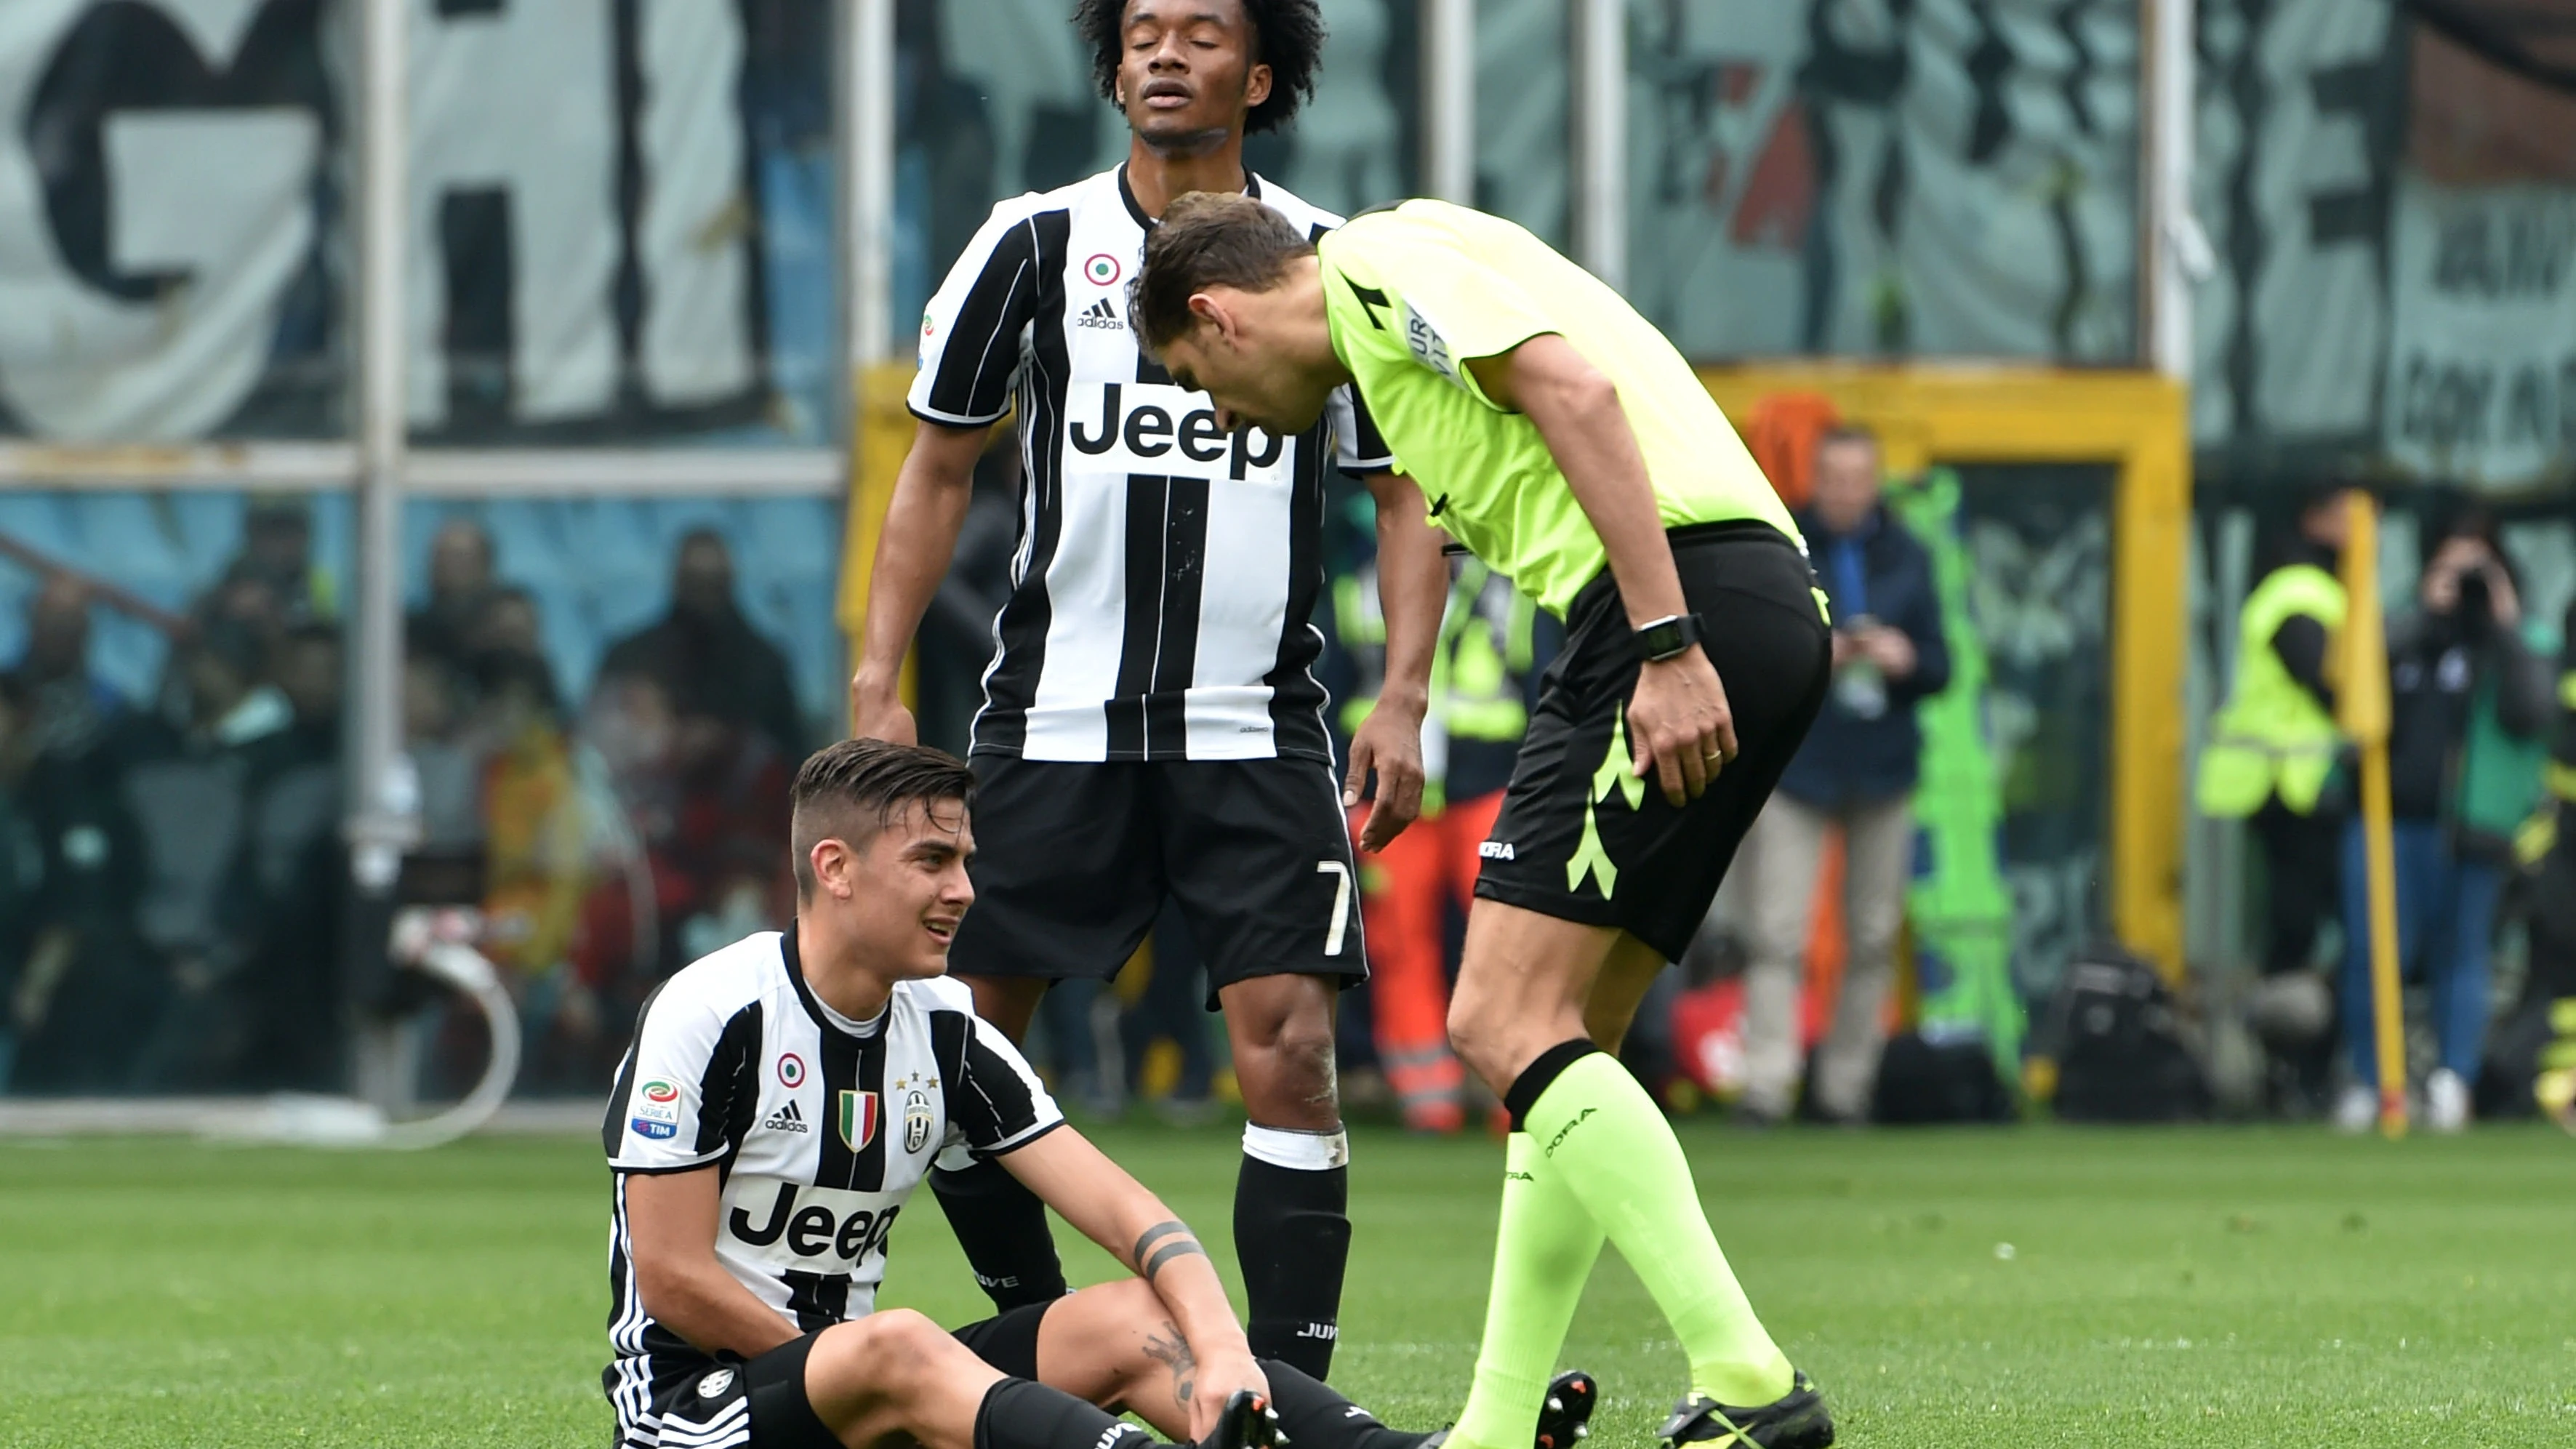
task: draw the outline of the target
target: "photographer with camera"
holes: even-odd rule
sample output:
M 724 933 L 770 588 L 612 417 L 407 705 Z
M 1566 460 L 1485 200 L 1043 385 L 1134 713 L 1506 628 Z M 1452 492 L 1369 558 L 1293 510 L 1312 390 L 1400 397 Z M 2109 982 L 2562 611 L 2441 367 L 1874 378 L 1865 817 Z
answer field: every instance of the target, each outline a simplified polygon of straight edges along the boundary
M 2431 992 L 2440 1063 L 2424 1083 L 2424 1119 L 2436 1132 L 2464 1129 L 2488 1019 L 2488 958 L 2502 886 L 2512 858 L 2510 832 L 2531 806 L 2539 769 L 2530 752 L 2551 719 L 2551 688 L 2545 659 L 2527 643 L 2517 578 L 2488 515 L 2471 510 L 2455 517 L 2433 542 L 2419 585 L 2419 606 L 2388 621 L 2392 722 L 2389 746 L 2401 970 L 2426 982 Z M 2346 1131 L 2365 1131 L 2375 1119 L 2377 1083 L 2369 960 L 2368 906 L 2362 829 L 2357 820 L 2344 833 L 2343 903 L 2346 944 L 2341 1009 L 2355 1079 L 2337 1102 L 2335 1123 Z

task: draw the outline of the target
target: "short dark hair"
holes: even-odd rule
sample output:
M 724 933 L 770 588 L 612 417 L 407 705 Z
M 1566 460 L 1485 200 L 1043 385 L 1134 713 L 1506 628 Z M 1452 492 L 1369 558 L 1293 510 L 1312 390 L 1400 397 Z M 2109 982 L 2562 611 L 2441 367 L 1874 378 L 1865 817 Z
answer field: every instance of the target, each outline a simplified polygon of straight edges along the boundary
M 1273 73 L 1271 95 L 1248 111 L 1245 126 L 1248 134 L 1261 134 L 1285 126 L 1315 90 L 1326 33 L 1317 0 L 1239 0 L 1253 39 L 1251 63 L 1267 64 Z M 1127 0 L 1080 0 L 1073 18 L 1079 37 L 1091 49 L 1094 84 L 1101 98 L 1115 103 L 1119 69 L 1124 50 L 1123 25 Z
M 1148 233 L 1142 266 L 1129 288 L 1129 310 L 1141 341 L 1152 351 L 1187 333 L 1194 324 L 1188 303 L 1192 295 L 1219 284 L 1259 293 L 1278 285 L 1291 261 L 1316 253 L 1312 243 L 1275 210 L 1243 194 L 1187 193 L 1171 202 L 1160 225 Z
M 1851 422 L 1839 422 L 1825 429 L 1817 438 L 1815 449 L 1819 455 L 1830 446 L 1851 443 L 1865 444 L 1875 449 L 1880 448 L 1880 440 L 1875 430 L 1863 424 Z
M 966 763 L 939 749 L 868 739 L 844 740 L 814 753 L 802 765 L 792 787 L 791 838 L 799 900 L 811 899 L 815 886 L 811 862 L 812 848 L 824 838 L 840 838 L 857 849 L 914 803 L 935 804 L 952 800 L 971 809 L 976 782 Z

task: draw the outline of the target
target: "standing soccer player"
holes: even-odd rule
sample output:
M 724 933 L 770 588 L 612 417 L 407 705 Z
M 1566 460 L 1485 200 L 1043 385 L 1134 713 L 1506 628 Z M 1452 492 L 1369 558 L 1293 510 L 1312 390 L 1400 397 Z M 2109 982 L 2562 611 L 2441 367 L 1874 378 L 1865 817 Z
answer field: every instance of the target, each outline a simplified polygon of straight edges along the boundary
M 1737 847 L 1816 715 L 1830 682 L 1830 634 L 1794 522 L 1674 347 L 1612 290 L 1511 223 L 1441 202 L 1411 201 L 1312 240 L 1236 197 L 1192 196 L 1175 206 L 1149 243 L 1131 309 L 1145 342 L 1182 385 L 1206 387 L 1224 423 L 1293 430 L 1315 418 L 1334 389 L 1355 383 L 1403 471 L 1372 480 L 1382 517 L 1434 521 L 1569 625 L 1484 855 L 1449 1027 L 1455 1047 L 1506 1103 L 1513 1121 L 1493 1288 L 1473 1389 L 1451 1444 L 1503 1449 L 1525 1441 L 1583 1284 L 1606 1234 L 1649 1288 L 1686 1351 L 1692 1380 L 1663 1437 L 1799 1449 L 1832 1442 L 1830 1415 L 1755 1317 L 1704 1217 L 1680 1146 L 1652 1099 L 1610 1054 L 1656 972 L 1683 953 Z
M 1063 188 L 1000 203 L 930 303 L 910 405 L 921 426 L 894 490 L 873 576 L 852 703 L 854 734 L 910 742 L 916 730 L 896 691 L 902 657 L 950 559 L 987 432 L 1016 403 L 1024 487 L 1020 541 L 972 742 L 985 846 L 975 875 L 983 904 L 958 934 L 953 961 L 983 1016 L 1018 1041 L 1052 980 L 1114 975 L 1144 936 L 1167 894 L 1181 905 L 1224 1007 L 1248 1117 L 1234 1219 L 1254 1351 L 1322 1377 L 1329 1367 L 1349 1238 L 1346 1156 L 1332 1057 L 1335 992 L 1365 977 L 1345 803 L 1375 767 L 1378 803 L 1361 836 L 1374 849 L 1419 809 L 1421 717 L 1447 577 L 1435 538 L 1400 527 L 1381 545 L 1391 685 L 1351 748 L 1349 792 L 1336 791 L 1314 662 L 1324 468 L 1384 469 L 1384 451 L 1343 390 L 1293 430 L 1236 432 L 1136 347 L 1125 293 L 1156 217 L 1191 190 L 1238 194 L 1302 238 L 1339 223 L 1242 168 L 1244 134 L 1281 126 L 1312 89 L 1324 31 L 1312 0 L 1085 0 L 1075 15 L 1103 96 L 1120 107 L 1134 135 L 1127 164 Z M 932 1183 L 986 1289 L 1000 1308 L 1061 1295 L 1065 1284 L 1035 1199 L 995 1166 L 949 1162 Z

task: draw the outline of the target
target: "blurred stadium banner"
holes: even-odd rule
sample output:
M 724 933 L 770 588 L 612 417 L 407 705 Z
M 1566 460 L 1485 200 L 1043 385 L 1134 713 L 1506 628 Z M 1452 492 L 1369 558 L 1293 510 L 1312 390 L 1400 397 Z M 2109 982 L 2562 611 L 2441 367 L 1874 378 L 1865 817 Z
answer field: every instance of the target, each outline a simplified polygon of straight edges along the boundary
M 348 358 L 357 335 L 347 294 L 354 74 L 334 31 L 347 7 L 322 0 L 206 3 L 9 0 L 0 15 L 0 165 L 0 430 L 63 440 L 174 442 L 214 436 L 326 436 L 348 427 Z M 756 128 L 790 88 L 745 85 L 754 6 L 560 3 L 410 7 L 412 189 L 407 377 L 409 423 L 424 438 L 574 442 L 750 422 L 768 406 L 770 384 L 762 232 L 747 207 Z
M 1643 308 L 1696 356 L 1988 357 L 2116 367 L 2140 355 L 2140 5 L 2109 0 L 1675 1 L 1629 8 L 1625 281 Z M 2200 0 L 2194 205 L 2212 265 L 2197 289 L 2193 445 L 2231 485 L 2328 452 L 2394 472 L 2512 488 L 2565 477 L 2576 408 L 2576 48 L 2567 0 Z M 829 242 L 783 232 L 782 188 L 818 190 L 811 220 L 829 232 L 829 177 L 797 166 L 830 132 L 831 97 L 783 56 L 830 29 L 824 0 L 635 6 L 564 3 L 415 7 L 408 413 L 423 440 L 578 444 L 775 420 L 785 394 L 806 399 L 803 327 L 830 330 Z M 345 435 L 352 308 L 344 291 L 351 76 L 327 34 L 328 0 L 13 0 L 0 14 L 0 168 L 0 434 L 124 443 Z M 1124 148 L 1053 0 L 902 7 L 891 319 L 907 318 L 993 198 L 1079 176 Z M 1295 133 L 1260 141 L 1254 162 L 1320 204 L 1351 209 L 1423 187 L 1414 155 L 1425 130 L 1417 0 L 1335 0 L 1324 96 Z M 1477 9 L 1475 197 L 1570 246 L 1579 198 L 1570 9 L 1554 0 L 1488 0 Z

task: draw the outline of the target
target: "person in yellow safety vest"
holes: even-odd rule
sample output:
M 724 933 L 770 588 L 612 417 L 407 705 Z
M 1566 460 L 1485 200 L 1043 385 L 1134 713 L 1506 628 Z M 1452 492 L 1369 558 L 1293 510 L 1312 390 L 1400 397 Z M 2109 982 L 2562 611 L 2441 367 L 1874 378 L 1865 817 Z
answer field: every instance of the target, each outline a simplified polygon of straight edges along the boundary
M 2267 881 L 2262 972 L 2250 1015 L 2269 1052 L 2275 1105 L 2301 1116 L 2322 1108 L 2333 1057 L 2331 988 L 2314 967 L 2320 923 L 2335 916 L 2339 899 L 2339 843 L 2346 807 L 2330 787 L 2343 745 L 2325 668 L 2332 637 L 2344 620 L 2347 601 L 2336 571 L 2347 528 L 2348 487 L 2336 482 L 2311 489 L 2302 500 L 2294 533 L 2276 564 L 2249 592 L 2239 615 L 2234 678 L 2200 757 L 2195 804 L 2206 815 L 2247 820 L 2263 857 Z
M 1435 653 L 1423 734 L 1425 785 L 1421 817 L 1382 851 L 1362 858 L 1362 908 L 1371 961 L 1370 1002 L 1375 1046 L 1409 1129 L 1451 1133 L 1464 1126 L 1464 1070 L 1448 1045 L 1446 1022 L 1449 999 L 1448 913 L 1467 911 L 1477 879 L 1481 846 L 1493 826 L 1528 719 L 1527 691 L 1534 667 L 1538 610 L 1511 582 L 1470 556 L 1459 561 Z M 1337 576 L 1333 588 L 1336 634 L 1359 677 L 1359 687 L 1342 691 L 1339 725 L 1344 738 L 1370 712 L 1383 655 L 1384 629 L 1370 560 Z

